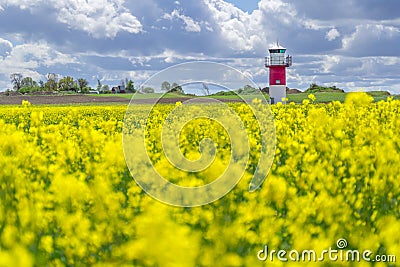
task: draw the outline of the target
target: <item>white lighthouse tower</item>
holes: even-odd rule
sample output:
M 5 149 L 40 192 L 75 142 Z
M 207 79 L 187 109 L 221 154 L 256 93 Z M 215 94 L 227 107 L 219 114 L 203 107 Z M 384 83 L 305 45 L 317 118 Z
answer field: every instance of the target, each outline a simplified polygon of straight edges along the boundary
M 269 49 L 269 57 L 265 57 L 265 67 L 269 68 L 269 87 L 270 103 L 273 104 L 280 102 L 285 103 L 284 99 L 286 99 L 286 68 L 292 65 L 292 57 L 288 55 L 286 57 L 286 48 L 281 47 L 278 43 Z

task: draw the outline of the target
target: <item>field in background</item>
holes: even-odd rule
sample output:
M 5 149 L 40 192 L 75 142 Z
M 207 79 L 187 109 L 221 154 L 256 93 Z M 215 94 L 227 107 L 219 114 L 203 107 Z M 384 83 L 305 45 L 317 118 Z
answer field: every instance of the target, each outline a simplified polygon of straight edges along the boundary
M 26 100 L 32 103 L 34 105 L 47 104 L 70 105 L 80 105 L 88 103 L 92 105 L 119 104 L 128 104 L 133 95 L 134 94 L 89 94 L 85 95 L 79 94 L 67 94 L 63 95 L 30 95 L 0 96 L 0 105 L 17 105 L 21 104 L 22 100 Z M 202 99 L 207 97 L 221 100 L 222 101 L 227 102 L 231 101 L 236 102 L 241 100 L 250 101 L 259 96 L 254 94 L 228 95 L 197 96 L 171 93 L 166 94 L 158 93 L 152 93 L 150 94 L 135 94 L 135 100 L 138 103 L 142 103 L 151 102 L 152 99 L 162 98 L 161 102 L 166 103 L 173 103 L 177 101 L 184 101 L 185 99 L 198 98 Z M 317 92 L 313 93 L 316 98 L 316 103 L 326 103 L 334 101 L 344 101 L 348 93 L 330 92 Z M 287 94 L 288 102 L 302 103 L 303 100 L 308 98 L 309 93 L 303 92 L 305 93 Z M 385 92 L 368 92 L 374 99 L 374 101 L 387 100 L 388 96 Z M 400 99 L 400 95 L 392 95 L 392 99 Z M 264 94 L 265 99 L 268 100 L 269 96 Z
M 158 98 L 162 96 L 164 97 L 162 98 L 185 98 L 190 97 L 185 95 L 172 93 L 165 94 L 161 93 L 149 93 L 147 94 L 137 94 L 135 95 L 135 99 L 147 99 Z M 119 97 L 129 99 L 131 99 L 134 94 L 130 93 L 125 93 L 123 94 L 101 94 L 98 96 L 108 97 Z
M 348 93 L 334 92 L 317 92 L 313 93 L 316 98 L 316 103 L 325 103 L 335 101 L 345 102 L 344 101 Z M 196 97 L 203 98 L 208 97 L 216 99 L 231 100 L 238 100 L 242 99 L 246 100 L 251 100 L 257 97 L 257 95 L 251 94 L 245 94 L 241 95 L 221 95 L 199 96 Z M 158 98 L 162 96 L 166 98 L 188 98 L 194 96 L 190 96 L 179 94 L 167 94 L 163 95 L 162 93 L 154 93 L 150 94 L 137 94 L 134 99 L 147 99 Z M 303 92 L 304 93 L 291 94 L 287 94 L 288 102 L 302 103 L 303 100 L 308 98 L 309 93 Z M 384 92 L 375 91 L 369 93 L 374 99 L 374 101 L 387 100 L 388 95 Z M 133 94 L 114 94 L 112 96 L 125 98 L 130 100 Z M 400 99 L 400 96 L 396 95 L 391 97 L 394 99 Z M 269 99 L 269 95 L 264 94 L 265 99 Z M 109 96 L 111 95 L 102 95 L 105 96 Z
M 345 102 L 344 101 L 349 93 L 333 92 L 317 92 L 313 93 L 316 98 L 316 102 L 319 103 L 325 103 L 335 101 Z M 308 98 L 309 93 L 304 92 L 304 93 L 293 94 L 289 94 L 287 95 L 289 102 L 294 101 L 292 102 L 301 103 L 303 100 Z M 375 92 L 368 92 L 368 94 L 372 96 L 374 99 L 374 101 L 387 100 L 388 96 L 385 92 L 373 91 Z M 400 99 L 400 96 L 395 95 L 391 97 L 395 99 Z
M 346 97 L 346 93 L 326 92 L 317 92 L 313 94 L 316 98 L 316 102 L 319 103 L 324 103 L 328 102 L 337 101 L 344 102 L 344 101 Z M 292 102 L 301 103 L 303 100 L 308 98 L 309 93 L 300 93 L 298 94 L 288 94 L 287 97 L 289 102 Z

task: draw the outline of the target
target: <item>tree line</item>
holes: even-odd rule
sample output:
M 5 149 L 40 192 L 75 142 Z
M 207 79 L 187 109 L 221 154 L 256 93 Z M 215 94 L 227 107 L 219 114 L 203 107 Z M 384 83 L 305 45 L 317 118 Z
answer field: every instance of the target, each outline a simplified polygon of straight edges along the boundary
M 183 90 L 182 86 L 181 86 L 175 82 L 172 83 L 172 84 L 167 81 L 165 81 L 161 84 L 160 88 L 162 92 L 171 93 L 185 94 Z M 155 93 L 156 90 L 152 87 L 148 86 L 142 86 L 137 89 L 134 89 L 134 92 L 138 91 L 141 93 L 147 94 L 150 93 Z M 128 88 L 132 85 L 133 87 L 133 81 L 131 85 L 130 83 L 131 81 L 126 82 L 127 85 L 126 88 Z
M 13 86 L 13 90 L 20 93 L 30 93 L 43 91 L 50 92 L 66 92 L 70 91 L 77 93 L 88 93 L 94 89 L 89 86 L 87 80 L 83 78 L 74 79 L 73 77 L 69 76 L 65 76 L 60 78 L 57 74 L 53 73 L 48 73 L 46 76 L 46 82 L 42 81 L 36 81 L 31 77 L 28 76 L 26 77 L 19 73 L 12 73 L 10 76 L 10 80 Z M 132 80 L 125 79 L 125 81 L 121 81 L 121 84 L 118 88 L 120 91 L 123 87 L 123 91 L 135 93 L 136 91 Z M 99 79 L 97 89 L 98 93 L 111 93 L 114 87 L 110 89 L 109 85 L 103 85 Z
M 133 81 L 127 78 L 121 81 L 120 85 L 111 88 L 108 85 L 104 84 L 98 79 L 97 88 L 95 89 L 90 87 L 87 80 L 83 78 L 74 79 L 72 76 L 65 76 L 60 78 L 56 73 L 47 73 L 45 82 L 41 80 L 36 81 L 30 76 L 25 77 L 20 73 L 12 73 L 9 77 L 13 87 L 13 90 L 19 93 L 50 92 L 64 92 L 87 93 L 94 91 L 105 94 L 110 93 L 134 93 L 139 90 L 142 93 L 154 93 L 155 89 L 151 87 L 143 87 L 136 89 Z M 171 83 L 164 81 L 160 87 L 161 91 L 166 92 L 180 93 L 184 94 L 183 88 L 175 82 Z

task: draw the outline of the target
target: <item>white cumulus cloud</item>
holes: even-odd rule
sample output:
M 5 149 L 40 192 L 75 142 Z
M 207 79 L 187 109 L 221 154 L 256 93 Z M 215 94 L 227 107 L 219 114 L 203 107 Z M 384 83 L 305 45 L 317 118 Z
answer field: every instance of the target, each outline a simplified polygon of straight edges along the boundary
M 162 17 L 165 19 L 172 20 L 175 18 L 180 19 L 185 25 L 185 30 L 188 32 L 201 32 L 201 27 L 198 22 L 197 22 L 190 17 L 183 14 L 179 11 L 179 10 L 175 9 L 169 14 L 167 13 Z
M 45 7 L 56 9 L 56 17 L 58 21 L 67 25 L 72 29 L 81 30 L 96 38 L 103 38 L 101 37 L 113 38 L 120 32 L 127 32 L 136 34 L 142 31 L 142 25 L 138 19 L 126 8 L 124 6 L 124 0 L 65 0 L 61 1 L 55 0 L 0 0 L 0 6 L 16 6 L 21 9 L 28 9 L 32 11 Z
M 1 38 L 0 39 L 0 57 L 3 57 L 8 55 L 11 51 L 13 47 L 13 44 L 8 40 Z
M 326 34 L 325 38 L 329 41 L 332 41 L 338 38 L 339 36 L 340 38 L 340 34 L 339 32 L 336 28 L 332 28 L 334 29 L 329 30 Z
M 42 42 L 43 43 L 27 43 L 19 45 L 14 46 L 13 48 L 7 56 L 0 60 L 0 73 L 6 74 L 15 72 L 28 73 L 32 73 L 36 69 L 40 67 L 49 67 L 68 64 L 77 63 L 77 59 L 70 55 L 64 54 L 58 51 L 51 47 L 46 43 Z
M 75 29 L 86 31 L 95 38 L 99 38 L 103 37 L 114 38 L 119 32 L 123 31 L 131 33 L 138 33 L 142 30 L 142 26 L 139 20 L 129 12 L 129 10 L 123 7 L 123 1 L 116 0 L 112 1 L 108 0 L 94 0 L 90 1 L 80 0 L 69 0 L 65 1 L 55 1 L 55 5 L 59 11 L 58 12 L 58 20 L 61 22 L 66 24 Z
M 265 32 L 260 21 L 260 12 L 254 11 L 251 15 L 245 12 L 231 4 L 220 0 L 204 0 L 205 3 L 214 21 L 214 28 L 218 29 L 223 39 L 224 38 L 229 49 L 245 51 L 250 51 L 261 45 L 265 36 Z
M 398 56 L 400 53 L 400 46 L 398 45 L 400 41 L 400 27 L 384 25 L 380 24 L 364 24 L 360 25 L 357 25 L 354 32 L 350 34 L 345 36 L 342 40 L 342 51 L 345 53 L 350 53 L 354 55 L 365 56 L 376 56 L 380 55 L 385 56 Z

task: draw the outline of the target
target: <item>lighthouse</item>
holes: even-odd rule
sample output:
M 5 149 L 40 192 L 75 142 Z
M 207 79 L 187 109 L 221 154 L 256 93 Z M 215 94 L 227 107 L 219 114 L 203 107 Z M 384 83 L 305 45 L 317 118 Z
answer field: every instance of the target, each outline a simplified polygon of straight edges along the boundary
M 285 103 L 286 95 L 286 68 L 292 65 L 292 57 L 288 55 L 286 57 L 286 48 L 282 47 L 278 43 L 269 49 L 269 57 L 265 57 L 265 67 L 269 69 L 269 87 L 270 103 L 273 104 L 280 102 Z

